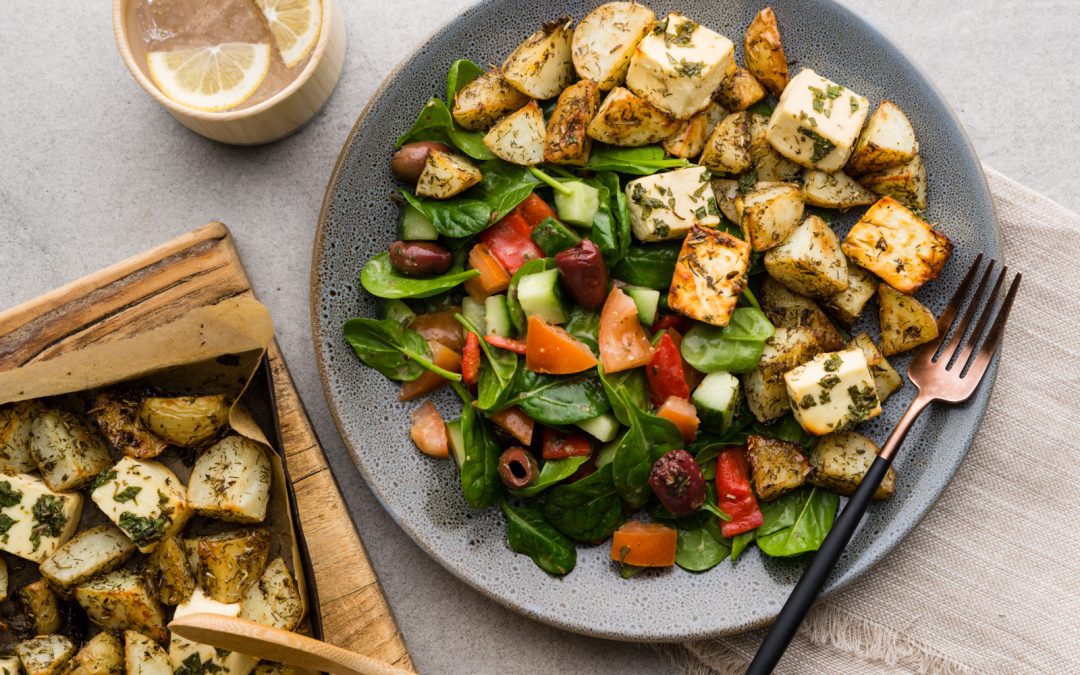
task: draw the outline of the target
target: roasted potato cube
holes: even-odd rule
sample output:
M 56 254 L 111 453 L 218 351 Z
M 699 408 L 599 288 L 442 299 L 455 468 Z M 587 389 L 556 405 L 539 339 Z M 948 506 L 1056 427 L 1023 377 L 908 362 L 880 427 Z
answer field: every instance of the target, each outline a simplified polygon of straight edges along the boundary
M 915 133 L 909 120 L 900 108 L 890 101 L 886 100 L 882 102 L 870 117 L 855 146 L 847 164 L 847 170 L 854 175 L 875 172 L 905 164 L 913 159 L 918 154 L 919 148 Z
M 452 115 L 455 121 L 462 127 L 469 130 L 486 130 L 502 117 L 521 108 L 532 99 L 511 85 L 503 76 L 501 69 L 495 67 L 463 86 L 456 94 L 453 102 Z
M 936 318 L 933 313 L 913 296 L 901 293 L 882 283 L 878 290 L 878 299 L 882 342 L 881 351 L 888 356 L 903 352 L 936 339 L 939 334 Z
M 239 602 L 247 588 L 261 577 L 265 569 L 269 552 L 270 534 L 265 528 L 229 532 L 198 538 L 197 543 L 198 565 L 198 575 L 201 586 L 212 599 L 226 604 Z
M 765 254 L 764 261 L 767 272 L 793 291 L 813 297 L 824 297 L 841 292 L 848 287 L 847 261 L 841 251 L 838 237 L 828 224 L 818 216 L 812 214 L 801 223 L 781 245 L 770 250 Z
M 669 293 L 669 306 L 674 310 L 694 319 L 714 325 L 726 326 L 745 285 L 750 256 L 750 246 L 745 242 L 719 230 L 694 225 L 684 241 L 676 265 Z
M 757 182 L 801 182 L 803 167 L 781 155 L 769 142 L 767 136 L 769 121 L 768 117 L 754 113 L 748 113 L 748 127 L 750 135 L 750 141 L 749 152 L 751 165 L 750 170 Z
M 818 354 L 809 361 L 785 373 L 784 378 L 792 409 L 798 422 L 808 433 L 819 436 L 846 429 L 882 413 L 880 403 L 876 394 L 875 383 L 862 349 L 855 348 Z
M 144 399 L 141 405 L 139 418 L 145 428 L 171 444 L 183 447 L 196 447 L 214 438 L 221 430 L 227 422 L 229 413 L 229 403 L 225 395 L 206 395 L 204 396 L 152 397 Z
M 11 655 L 9 656 L 0 656 L 0 675 L 20 675 L 23 671 L 19 657 L 16 655 Z
M 720 223 L 720 217 L 710 185 L 711 174 L 705 167 L 690 166 L 672 171 L 657 173 L 632 180 L 626 184 L 625 191 L 632 232 L 637 239 L 644 242 L 683 238 L 694 224 L 713 228 Z
M 59 675 L 67 662 L 71 659 L 75 652 L 75 646 L 70 639 L 61 635 L 42 635 L 20 642 L 16 647 L 16 651 L 26 675 Z
M 587 132 L 588 125 L 597 113 L 600 105 L 600 90 L 593 80 L 580 80 L 562 91 L 547 123 L 543 154 L 543 161 L 551 163 L 584 166 L 588 161 L 592 141 Z
M 240 617 L 282 630 L 293 630 L 299 623 L 303 615 L 303 603 L 296 584 L 283 559 L 277 558 L 268 564 L 261 578 L 246 590 L 241 601 Z
M 737 66 L 734 71 L 722 81 L 720 87 L 714 94 L 718 103 L 728 110 L 734 112 L 746 110 L 766 97 L 765 88 L 757 81 L 749 70 Z
M 518 90 L 537 100 L 546 100 L 554 97 L 573 81 L 575 72 L 571 54 L 571 47 L 573 34 L 572 19 L 561 18 L 544 25 L 518 46 L 503 63 L 503 77 Z
M 739 112 L 727 116 L 717 124 L 707 141 L 699 161 L 699 163 L 715 171 L 730 174 L 739 174 L 751 167 L 751 157 L 750 153 L 751 139 L 749 124 L 749 113 Z
M 849 232 L 842 245 L 843 252 L 853 261 L 872 272 L 901 293 L 913 293 L 926 283 L 938 277 L 942 271 L 951 253 L 952 245 L 948 238 L 891 197 L 883 197 L 868 210 Z
M 7 563 L 1 556 L 0 559 L 0 603 L 7 599 L 8 593 L 9 577 Z
M 739 181 L 734 179 L 714 179 L 712 182 L 713 193 L 719 209 L 726 219 L 737 225 L 739 224 L 740 216 L 735 205 L 736 200 L 740 195 Z
M 852 431 L 843 431 L 824 436 L 817 440 L 810 457 L 811 473 L 808 480 L 811 484 L 846 495 L 852 495 L 869 469 L 880 450 L 869 438 Z M 875 493 L 874 500 L 887 499 L 893 495 L 895 488 L 895 470 L 890 465 L 881 484 Z
M 905 164 L 861 176 L 860 181 L 864 187 L 879 195 L 892 197 L 909 208 L 916 210 L 924 210 L 927 205 L 927 176 L 924 164 L 920 156 L 916 155 L 912 160 Z
M 870 370 L 875 382 L 875 387 L 879 400 L 883 403 L 890 395 L 903 386 L 903 378 L 895 370 L 866 333 L 862 333 L 854 338 L 848 343 L 847 348 L 860 348 L 863 352 Z
M 66 665 L 63 671 L 64 675 L 124 675 L 124 650 L 120 641 L 109 633 L 103 632 L 92 637 Z
M 254 441 L 238 435 L 231 435 L 223 439 L 201 454 L 194 465 L 187 489 L 187 502 L 201 515 L 222 520 L 245 523 L 258 523 L 264 520 L 269 500 L 272 475 L 270 461 L 262 447 Z
M 684 159 L 691 159 L 701 154 L 707 140 L 713 129 L 726 114 L 722 107 L 714 103 L 710 103 L 707 108 L 687 120 L 680 123 L 678 129 L 662 143 L 667 154 Z
M 845 344 L 844 339 L 826 315 L 814 301 L 804 296 L 794 293 L 772 278 L 766 278 L 763 284 L 761 306 L 770 320 L 775 325 L 789 328 L 806 327 L 813 332 L 821 350 L 832 351 L 843 348 Z
M 245 675 L 253 670 L 258 659 L 235 652 L 217 649 L 208 645 L 191 642 L 173 633 L 169 645 L 169 657 L 173 666 L 178 670 L 185 666 L 194 669 L 186 672 L 217 673 L 228 674 L 235 673 Z M 229 617 L 237 617 L 241 607 L 238 603 L 228 604 L 218 602 L 205 595 L 201 589 L 197 589 L 192 597 L 185 603 L 177 607 L 173 619 L 197 613 L 216 614 Z
M 429 151 L 415 191 L 418 196 L 436 199 L 448 199 L 455 196 L 482 181 L 484 175 L 475 164 L 463 156 L 433 149 Z
M 746 442 L 747 454 L 751 468 L 754 488 L 759 498 L 767 502 L 802 485 L 810 471 L 810 466 L 797 444 L 781 440 L 771 439 L 755 435 L 749 435 Z
M 102 473 L 94 485 L 91 497 L 104 514 L 126 534 L 143 553 L 150 553 L 159 541 L 180 531 L 193 513 L 186 499 L 186 488 L 166 466 L 153 460 L 140 460 L 124 457 L 111 469 Z
M 80 493 L 60 493 L 51 491 L 42 479 L 31 474 L 0 475 L 0 549 L 17 556 L 39 563 L 51 555 L 76 532 L 82 510 L 83 498 Z
M 739 222 L 743 230 L 745 238 L 755 251 L 763 251 L 777 247 L 786 241 L 802 220 L 804 209 L 803 193 L 797 186 L 789 184 L 760 184 L 743 195 L 737 196 L 735 200 L 736 211 L 740 217 Z
M 789 81 L 788 66 L 781 39 L 775 14 L 771 7 L 766 7 L 757 14 L 747 29 L 744 38 L 744 57 L 749 73 L 775 96 L 780 96 Z
M 53 491 L 67 491 L 76 489 L 89 482 L 99 473 L 111 464 L 109 452 L 102 437 L 81 419 L 66 411 L 56 410 L 47 410 L 35 416 L 31 434 L 31 452 L 45 482 Z
M 153 640 L 142 634 L 135 631 L 128 630 L 123 632 L 124 642 L 124 669 L 127 675 L 173 675 L 173 668 L 167 652 Z
M 39 566 L 43 577 L 66 593 L 79 584 L 98 574 L 109 572 L 121 565 L 134 553 L 136 547 L 126 535 L 113 525 L 101 525 L 78 533 Z
M 814 206 L 825 208 L 846 210 L 852 207 L 873 204 L 877 199 L 876 195 L 842 172 L 828 173 L 820 171 L 807 169 L 804 173 L 803 182 L 803 189 L 805 201 Z
M 616 87 L 609 92 L 602 102 L 598 111 L 588 126 L 587 133 L 590 138 L 613 145 L 634 147 L 656 143 L 668 137 L 678 129 L 680 122 L 664 111 L 622 87 Z
M 804 167 L 833 173 L 843 168 L 859 135 L 869 106 L 867 99 L 809 69 L 802 69 L 783 92 L 769 122 L 767 136 L 769 143 L 782 155 Z
M 0 472 L 11 473 L 24 473 L 38 469 L 31 451 L 31 433 L 35 417 L 47 409 L 38 401 L 24 401 L 0 408 Z
M 117 631 L 130 629 L 143 633 L 158 642 L 165 642 L 167 636 L 162 608 L 141 576 L 131 569 L 121 569 L 97 577 L 76 587 L 75 599 L 94 623 L 106 630 Z
M 624 81 L 632 57 L 638 44 L 653 26 L 655 15 L 652 10 L 635 2 L 610 2 L 597 7 L 587 14 L 577 25 L 571 42 L 572 60 L 577 73 L 582 80 L 594 81 L 602 92 L 610 90 Z
M 805 362 L 821 350 L 814 333 L 807 327 L 786 328 L 778 326 L 773 336 L 767 340 L 757 368 L 741 377 L 750 410 L 760 422 L 767 422 L 778 418 L 789 412 L 790 407 L 783 377 L 785 372 Z
M 44 635 L 58 632 L 63 625 L 59 598 L 44 579 L 40 579 L 32 583 L 22 587 L 17 594 L 24 611 L 31 621 L 36 635 Z
M 526 166 L 532 166 L 543 161 L 546 129 L 543 115 L 535 101 L 531 101 L 527 105 L 501 119 L 488 131 L 483 140 L 484 144 L 496 157 L 511 163 Z
M 159 455 L 169 446 L 167 442 L 145 429 L 139 417 L 140 402 L 133 398 L 123 396 L 114 392 L 101 392 L 95 397 L 92 409 L 88 413 L 113 450 L 125 455 L 141 459 L 149 459 Z
M 877 277 L 848 259 L 847 264 L 849 287 L 841 292 L 821 299 L 823 307 L 844 325 L 851 326 L 861 315 L 866 304 L 876 293 L 878 286 Z
M 160 542 L 148 559 L 147 569 L 152 585 L 156 589 L 158 598 L 163 604 L 175 606 L 186 602 L 195 590 L 195 580 L 185 548 L 176 537 L 168 537 Z

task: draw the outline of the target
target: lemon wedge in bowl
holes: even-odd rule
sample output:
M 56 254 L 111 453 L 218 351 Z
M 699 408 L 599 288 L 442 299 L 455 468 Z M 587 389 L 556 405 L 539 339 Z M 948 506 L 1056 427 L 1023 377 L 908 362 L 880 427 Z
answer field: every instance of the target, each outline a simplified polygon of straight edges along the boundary
M 256 5 L 260 8 L 269 25 L 270 32 L 286 66 L 291 68 L 302 60 L 314 47 L 318 42 L 322 20 L 322 11 L 321 0 L 255 0 Z
M 208 47 L 150 52 L 147 57 L 150 75 L 160 90 L 169 98 L 186 107 L 209 112 L 227 110 L 241 104 L 253 95 L 263 83 L 270 66 L 270 45 L 254 43 L 226 43 Z

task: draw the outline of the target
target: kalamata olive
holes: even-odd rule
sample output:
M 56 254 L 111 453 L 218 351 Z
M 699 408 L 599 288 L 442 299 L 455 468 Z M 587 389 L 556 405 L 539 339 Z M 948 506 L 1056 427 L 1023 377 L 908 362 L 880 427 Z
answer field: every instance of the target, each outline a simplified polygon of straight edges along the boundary
M 389 256 L 390 262 L 394 269 L 407 276 L 420 277 L 436 275 L 444 273 L 450 268 L 453 262 L 453 256 L 445 247 L 433 242 L 413 242 L 395 241 L 389 248 Z
M 556 264 L 566 289 L 576 302 L 589 309 L 599 309 L 604 303 L 608 289 L 608 271 L 599 248 L 592 241 L 585 239 L 572 247 L 555 255 Z
M 519 489 L 529 486 L 536 480 L 538 473 L 537 463 L 533 455 L 522 447 L 516 446 L 503 451 L 499 459 L 498 470 L 501 479 L 506 486 L 512 489 Z
M 424 167 L 429 151 L 435 149 L 450 152 L 450 148 L 443 143 L 432 141 L 419 141 L 404 145 L 395 152 L 391 160 L 391 171 L 395 178 L 405 184 L 415 186 Z
M 701 470 L 693 456 L 685 450 L 677 449 L 667 453 L 655 462 L 649 477 L 649 485 L 660 501 L 672 514 L 678 517 L 686 516 L 700 509 L 706 500 L 706 482 Z

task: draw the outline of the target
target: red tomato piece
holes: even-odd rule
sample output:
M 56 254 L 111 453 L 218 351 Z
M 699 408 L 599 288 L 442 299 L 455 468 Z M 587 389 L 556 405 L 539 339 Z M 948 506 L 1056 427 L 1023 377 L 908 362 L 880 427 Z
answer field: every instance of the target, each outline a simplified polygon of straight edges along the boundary
M 512 274 L 530 260 L 544 257 L 544 253 L 531 238 L 532 227 L 524 217 L 514 212 L 512 212 L 479 234 L 479 238 L 508 272 Z
M 479 340 L 476 334 L 470 331 L 467 334 L 462 355 L 462 377 L 466 385 L 473 386 L 478 382 L 480 363 L 480 355 Z
M 557 219 L 556 211 L 541 198 L 533 193 L 517 206 L 512 213 L 517 213 L 523 217 L 530 227 L 534 227 L 544 220 L 549 217 Z
M 606 300 L 602 309 L 598 332 L 600 359 L 606 373 L 613 373 L 650 364 L 653 350 L 638 319 L 637 307 L 632 299 L 619 288 L 613 288 Z
M 489 334 L 484 337 L 485 341 L 489 344 L 493 346 L 511 351 L 520 355 L 525 355 L 527 351 L 527 346 L 525 342 L 503 337 L 497 335 Z
M 652 358 L 646 370 L 650 393 L 650 399 L 655 406 L 661 406 L 670 396 L 689 400 L 690 392 L 686 379 L 681 355 L 679 349 L 671 335 L 665 332 L 654 349 Z
M 673 328 L 681 333 L 685 333 L 690 328 L 690 320 L 682 315 L 672 314 L 664 314 L 656 319 L 651 327 L 654 333 L 664 329 Z
M 583 433 L 576 432 L 565 434 L 550 428 L 545 427 L 543 440 L 542 455 L 543 460 L 563 459 L 568 457 L 587 456 L 592 452 L 591 444 L 587 436 Z
M 723 537 L 731 537 L 754 529 L 763 524 L 763 517 L 756 498 L 751 489 L 749 477 L 749 465 L 744 447 L 738 446 L 725 449 L 717 456 L 716 475 L 717 500 L 719 509 L 731 516 L 731 520 L 720 524 Z

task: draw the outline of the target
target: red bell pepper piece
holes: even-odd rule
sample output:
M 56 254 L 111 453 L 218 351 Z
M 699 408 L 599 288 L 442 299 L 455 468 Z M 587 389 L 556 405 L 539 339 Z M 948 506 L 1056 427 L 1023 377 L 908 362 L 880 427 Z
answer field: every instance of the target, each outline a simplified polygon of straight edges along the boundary
M 467 386 L 473 387 L 478 381 L 480 362 L 480 356 L 479 339 L 475 333 L 468 331 L 466 337 L 462 354 L 461 369 L 462 378 Z
M 666 331 L 654 349 L 653 356 L 646 370 L 650 393 L 650 398 L 654 405 L 660 406 L 670 397 L 676 397 L 689 400 L 690 392 L 686 379 L 679 347 Z
M 485 341 L 491 345 L 500 348 L 522 355 L 526 355 L 527 347 L 525 342 L 490 334 L 484 337 Z
M 479 238 L 508 272 L 512 274 L 530 260 L 544 257 L 544 253 L 531 238 L 532 227 L 523 216 L 515 212 L 512 212 L 479 234 Z
M 567 434 L 545 427 L 544 432 L 542 451 L 542 458 L 546 460 L 563 459 L 568 457 L 587 456 L 591 453 L 592 448 L 590 442 L 585 434 L 576 432 Z
M 673 328 L 683 334 L 690 328 L 690 320 L 684 316 L 676 314 L 665 314 L 658 317 L 654 322 L 651 328 L 654 333 L 664 329 Z
M 749 466 L 744 447 L 739 446 L 725 449 L 717 456 L 716 473 L 716 483 L 718 508 L 732 517 L 730 521 L 720 523 L 721 533 L 724 537 L 731 537 L 754 529 L 763 524 L 763 517 L 758 505 L 757 500 L 751 489 L 749 477 Z
M 531 228 L 534 227 L 544 220 L 549 217 L 557 219 L 556 211 L 541 198 L 534 193 L 532 193 L 511 212 L 517 213 L 523 217 Z

